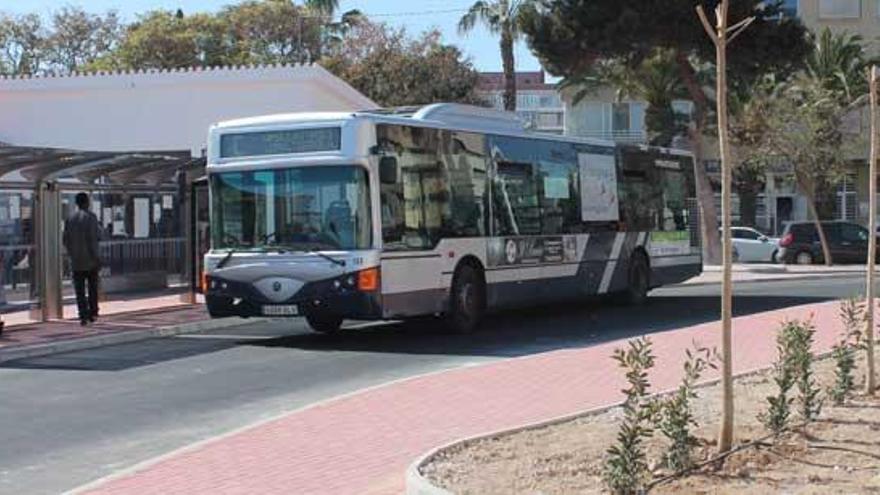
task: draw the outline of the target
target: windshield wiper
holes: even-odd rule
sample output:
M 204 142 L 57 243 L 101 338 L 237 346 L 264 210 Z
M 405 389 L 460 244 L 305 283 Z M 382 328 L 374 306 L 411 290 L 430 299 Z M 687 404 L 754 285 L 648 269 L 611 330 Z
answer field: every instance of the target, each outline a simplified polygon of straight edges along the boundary
M 319 256 L 333 263 L 342 267 L 346 267 L 346 263 L 344 260 L 340 260 L 319 251 L 318 247 L 313 247 L 308 250 L 308 252 Z
M 229 250 L 225 256 L 220 260 L 216 266 L 217 269 L 222 269 L 231 259 L 233 255 L 236 251 L 236 248 L 231 248 L 230 246 Z

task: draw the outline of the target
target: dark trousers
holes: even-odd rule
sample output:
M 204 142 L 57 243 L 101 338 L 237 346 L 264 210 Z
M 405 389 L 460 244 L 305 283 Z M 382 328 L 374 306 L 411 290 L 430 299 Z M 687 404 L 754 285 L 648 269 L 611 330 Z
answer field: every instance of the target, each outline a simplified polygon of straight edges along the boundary
M 87 271 L 77 271 L 73 273 L 73 280 L 80 320 L 87 320 L 98 315 L 98 269 Z M 86 291 L 86 284 L 88 284 L 88 291 Z

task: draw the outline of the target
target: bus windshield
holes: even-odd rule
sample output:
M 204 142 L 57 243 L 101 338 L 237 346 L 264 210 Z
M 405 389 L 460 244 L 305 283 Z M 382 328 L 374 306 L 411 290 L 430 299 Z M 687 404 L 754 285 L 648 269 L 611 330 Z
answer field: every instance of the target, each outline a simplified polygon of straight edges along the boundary
M 215 173 L 211 175 L 212 219 L 211 223 L 213 247 L 217 249 L 256 250 L 294 250 L 299 251 L 367 249 L 371 247 L 371 220 L 368 183 L 366 170 L 358 166 L 322 166 L 281 169 Z

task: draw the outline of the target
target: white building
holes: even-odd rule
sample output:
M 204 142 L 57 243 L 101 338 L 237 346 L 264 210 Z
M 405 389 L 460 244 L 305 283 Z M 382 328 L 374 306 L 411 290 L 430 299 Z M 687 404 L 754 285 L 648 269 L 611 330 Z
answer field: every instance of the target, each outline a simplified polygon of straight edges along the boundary
M 517 94 L 516 114 L 534 131 L 561 134 L 565 131 L 565 108 L 556 85 L 547 83 L 543 71 L 536 72 L 516 72 Z M 503 109 L 504 77 L 502 72 L 485 72 L 480 74 L 480 79 L 478 85 L 479 92 L 485 97 L 490 105 L 499 110 Z

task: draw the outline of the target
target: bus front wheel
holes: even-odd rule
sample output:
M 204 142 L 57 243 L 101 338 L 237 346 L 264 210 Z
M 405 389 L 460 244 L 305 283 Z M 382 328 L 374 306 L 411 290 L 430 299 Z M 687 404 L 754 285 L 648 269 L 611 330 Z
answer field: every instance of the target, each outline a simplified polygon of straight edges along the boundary
M 480 270 L 471 265 L 462 265 L 456 272 L 451 290 L 449 308 L 447 316 L 447 324 L 454 331 L 458 333 L 468 333 L 474 331 L 481 322 L 485 309 L 486 300 L 484 279 Z
M 315 332 L 327 334 L 335 333 L 339 331 L 343 320 L 343 317 L 329 313 L 319 312 L 309 312 L 305 314 L 306 321 Z

